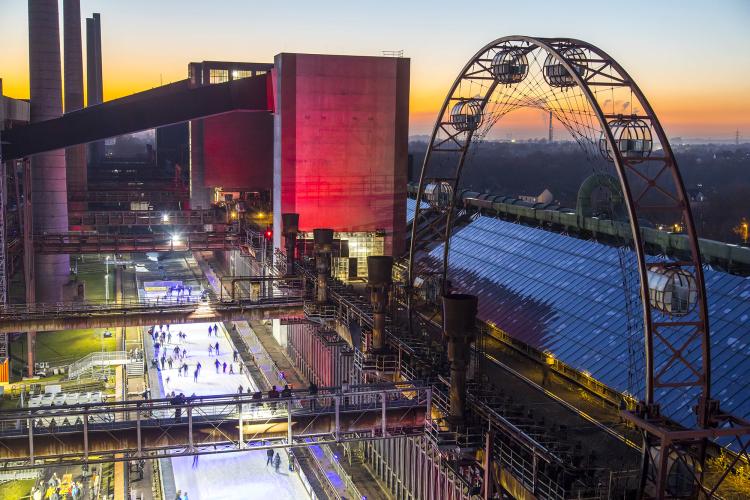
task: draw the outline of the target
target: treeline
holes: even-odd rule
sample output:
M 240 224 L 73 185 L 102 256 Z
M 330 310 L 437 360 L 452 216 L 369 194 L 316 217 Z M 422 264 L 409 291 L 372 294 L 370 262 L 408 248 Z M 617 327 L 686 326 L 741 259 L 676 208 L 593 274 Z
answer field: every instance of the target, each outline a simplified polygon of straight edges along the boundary
M 544 142 L 486 142 L 471 150 L 468 155 L 461 186 L 478 191 L 512 196 L 527 195 L 535 196 L 548 188 L 559 203 L 566 207 L 575 208 L 578 189 L 582 181 L 594 172 L 614 173 L 613 165 L 596 154 L 587 156 L 577 144 L 570 142 L 548 144 Z M 705 201 L 693 205 L 699 233 L 702 237 L 736 243 L 741 241 L 734 230 L 743 217 L 750 219 L 750 144 L 740 145 L 692 145 L 675 147 L 675 153 L 686 187 L 694 193 L 701 192 L 705 197 Z M 413 162 L 410 177 L 417 180 L 427 146 L 425 142 L 411 142 L 410 147 Z

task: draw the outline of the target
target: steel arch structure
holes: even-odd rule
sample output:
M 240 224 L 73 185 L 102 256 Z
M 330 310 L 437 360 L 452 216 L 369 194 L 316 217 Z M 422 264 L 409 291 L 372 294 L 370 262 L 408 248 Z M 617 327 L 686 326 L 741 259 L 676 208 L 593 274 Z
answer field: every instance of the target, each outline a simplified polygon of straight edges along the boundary
M 710 430 L 721 429 L 735 437 L 737 451 L 747 459 L 747 423 L 723 414 L 711 396 L 710 337 L 706 293 L 697 237 L 686 191 L 669 142 L 650 104 L 633 79 L 612 57 L 593 45 L 576 39 L 506 36 L 484 46 L 465 65 L 451 87 L 440 109 L 422 166 L 410 243 L 408 282 L 414 298 L 420 286 L 431 281 L 444 293 L 448 292 L 448 261 L 450 240 L 456 218 L 459 184 L 472 143 L 482 139 L 497 121 L 518 108 L 536 108 L 552 113 L 589 155 L 601 154 L 612 163 L 618 176 L 632 231 L 632 241 L 637 264 L 644 330 L 645 386 L 642 403 L 626 416 L 644 430 L 644 454 L 641 493 L 659 498 L 677 494 L 667 488 L 668 470 L 679 462 L 689 471 L 690 490 L 711 497 L 719 483 L 706 487 L 703 470 L 707 440 L 718 437 Z M 639 227 L 643 219 L 682 223 L 690 243 L 690 258 L 660 263 L 648 258 Z M 668 421 L 662 416 L 657 395 L 662 390 L 685 390 L 695 404 L 695 432 L 679 437 L 670 434 Z M 682 292 L 665 296 L 668 281 L 682 284 Z M 426 253 L 442 244 L 442 259 L 424 258 Z

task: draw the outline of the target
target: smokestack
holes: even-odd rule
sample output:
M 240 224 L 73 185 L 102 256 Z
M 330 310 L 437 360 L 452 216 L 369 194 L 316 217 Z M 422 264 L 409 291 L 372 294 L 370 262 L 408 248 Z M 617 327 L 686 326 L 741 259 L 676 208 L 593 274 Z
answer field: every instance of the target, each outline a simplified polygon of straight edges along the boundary
M 327 281 L 330 275 L 331 257 L 333 238 L 333 229 L 313 229 L 316 258 L 317 284 L 316 291 L 316 298 L 315 303 L 324 305 L 327 301 Z
M 56 118 L 62 114 L 62 91 L 58 7 L 58 0 L 29 0 L 28 5 L 30 94 L 30 120 L 36 122 Z M 60 233 L 68 230 L 68 218 L 65 150 L 57 150 L 31 156 L 31 192 L 26 194 L 34 198 L 31 229 L 36 233 Z M 27 270 L 27 276 L 37 276 L 27 281 L 27 302 L 61 302 L 63 294 L 63 286 L 68 280 L 70 269 L 68 255 L 34 255 L 34 272 Z M 27 332 L 28 374 L 33 375 L 35 356 L 35 332 Z
M 36 0 L 28 2 L 29 34 L 30 99 L 31 122 L 36 122 L 56 118 L 62 115 L 62 92 L 58 8 L 58 0 Z M 68 231 L 68 219 L 65 151 L 59 150 L 35 155 L 31 159 L 33 202 L 33 231 L 38 234 L 44 232 L 59 233 Z M 69 257 L 65 255 L 37 255 L 36 260 L 36 300 L 40 302 L 58 302 L 62 300 L 62 286 L 69 280 Z
M 471 344 L 475 339 L 476 334 L 475 325 L 477 310 L 477 297 L 473 295 L 457 294 L 443 295 L 443 317 L 444 333 L 448 343 L 448 358 L 451 364 L 450 393 L 450 416 L 453 421 L 458 422 L 463 420 L 465 410 L 467 373 L 471 351 Z
M 99 104 L 103 102 L 102 58 L 101 43 L 101 29 L 100 14 L 94 13 L 91 18 L 86 18 L 87 54 L 87 82 L 88 106 Z M 100 162 L 104 155 L 104 144 L 101 140 L 90 144 L 89 154 L 92 162 Z
M 84 108 L 83 73 L 80 4 L 80 0 L 64 0 L 63 6 L 64 68 L 64 104 L 66 113 Z M 67 185 L 69 192 L 85 192 L 87 188 L 87 178 L 86 145 L 81 145 L 66 148 Z M 87 210 L 86 202 L 73 202 L 70 208 L 77 211 Z
M 392 277 L 393 257 L 389 256 L 367 256 L 368 274 L 368 282 L 371 292 L 370 299 L 373 310 L 372 351 L 377 352 L 382 350 L 384 346 L 386 312 L 389 300 L 389 295 L 392 282 Z
M 553 141 L 553 122 L 552 124 L 553 116 L 552 111 L 549 111 L 549 122 L 548 139 L 548 143 L 552 143 Z

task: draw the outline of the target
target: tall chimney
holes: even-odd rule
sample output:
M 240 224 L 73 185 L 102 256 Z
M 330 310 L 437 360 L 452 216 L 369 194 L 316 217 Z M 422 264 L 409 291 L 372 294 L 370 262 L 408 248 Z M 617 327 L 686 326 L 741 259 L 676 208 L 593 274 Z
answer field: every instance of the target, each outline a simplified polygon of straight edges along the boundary
M 30 116 L 32 123 L 60 117 L 62 113 L 62 91 L 58 7 L 58 0 L 30 0 L 28 4 L 29 32 L 30 104 Z M 31 161 L 33 200 L 33 231 L 37 234 L 44 232 L 59 233 L 68 231 L 67 189 L 66 182 L 66 163 L 64 149 L 33 155 Z M 40 302 L 58 302 L 62 300 L 62 287 L 68 280 L 70 269 L 68 255 L 37 255 L 35 259 L 36 291 L 36 300 Z
M 103 103 L 102 57 L 101 44 L 101 27 L 100 14 L 94 13 L 91 18 L 86 18 L 87 54 L 87 93 L 88 95 L 87 106 Z M 89 148 L 90 162 L 95 163 L 101 161 L 104 155 L 104 144 L 101 140 L 91 144 Z
M 81 31 L 80 0 L 64 0 L 63 7 L 64 67 L 64 101 L 65 113 L 82 109 L 84 105 L 82 48 Z M 67 180 L 68 191 L 78 193 L 87 191 L 87 178 L 86 145 L 77 145 L 66 148 Z M 85 211 L 87 207 L 86 202 L 71 202 L 70 208 L 75 211 Z

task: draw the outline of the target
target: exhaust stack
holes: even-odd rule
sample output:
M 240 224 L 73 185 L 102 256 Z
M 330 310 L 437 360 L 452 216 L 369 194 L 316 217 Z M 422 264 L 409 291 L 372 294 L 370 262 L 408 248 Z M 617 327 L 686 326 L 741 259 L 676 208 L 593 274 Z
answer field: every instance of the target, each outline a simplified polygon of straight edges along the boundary
M 330 276 L 331 261 L 331 257 L 333 241 L 333 229 L 314 229 L 313 231 L 316 259 L 317 282 L 315 303 L 324 305 L 327 301 L 327 281 Z
M 373 310 L 373 320 L 372 341 L 371 350 L 375 352 L 382 351 L 384 347 L 385 327 L 386 312 L 389 302 L 391 286 L 393 281 L 392 277 L 393 257 L 387 256 L 369 256 L 367 259 L 368 271 L 368 281 L 370 289 L 370 300 Z
M 476 338 L 476 330 L 475 325 L 478 301 L 476 296 L 463 294 L 448 294 L 443 297 L 443 314 L 444 334 L 448 343 L 448 357 L 451 364 L 450 393 L 450 418 L 457 422 L 463 421 L 466 398 L 466 382 L 471 350 L 471 344 Z

